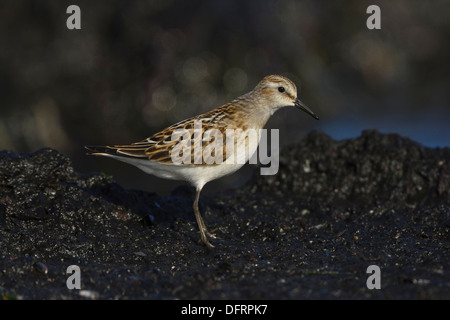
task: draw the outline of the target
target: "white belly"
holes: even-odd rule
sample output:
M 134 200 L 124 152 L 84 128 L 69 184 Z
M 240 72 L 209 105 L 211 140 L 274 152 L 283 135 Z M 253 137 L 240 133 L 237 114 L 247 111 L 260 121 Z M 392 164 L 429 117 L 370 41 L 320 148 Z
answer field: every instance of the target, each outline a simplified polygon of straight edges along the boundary
M 233 173 L 241 168 L 256 153 L 261 135 L 258 129 L 253 132 L 247 133 L 237 133 L 234 138 L 234 144 L 226 145 L 227 155 L 226 160 L 216 164 L 170 164 L 159 163 L 155 161 L 151 161 L 144 159 L 119 156 L 104 154 L 117 160 L 134 165 L 143 171 L 161 178 L 188 182 L 194 186 L 201 187 L 208 182 Z

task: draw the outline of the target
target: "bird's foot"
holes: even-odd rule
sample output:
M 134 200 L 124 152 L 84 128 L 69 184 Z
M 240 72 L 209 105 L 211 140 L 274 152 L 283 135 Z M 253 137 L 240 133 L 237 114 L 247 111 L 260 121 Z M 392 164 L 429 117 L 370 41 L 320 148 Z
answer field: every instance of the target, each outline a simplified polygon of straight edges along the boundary
M 211 238 L 214 239 L 222 239 L 219 237 L 213 233 L 211 233 L 207 230 L 205 230 L 206 235 Z
M 207 238 L 206 233 L 208 232 L 206 231 L 205 233 L 205 230 L 201 230 L 201 239 L 204 244 L 209 248 L 214 248 L 214 245 L 211 244 Z

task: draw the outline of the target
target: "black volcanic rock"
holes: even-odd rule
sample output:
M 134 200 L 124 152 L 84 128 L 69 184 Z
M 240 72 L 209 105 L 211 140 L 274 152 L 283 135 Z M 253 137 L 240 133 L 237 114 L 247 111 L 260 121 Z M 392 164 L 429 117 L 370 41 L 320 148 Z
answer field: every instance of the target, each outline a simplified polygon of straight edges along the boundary
M 320 132 L 310 133 L 299 145 L 283 149 L 280 155 L 280 171 L 274 176 L 256 176 L 241 188 L 220 193 L 214 197 L 201 195 L 200 203 L 207 225 L 220 239 L 213 241 L 217 248 L 210 250 L 202 245 L 192 209 L 193 189 L 181 184 L 168 197 L 124 188 L 103 174 L 82 175 L 75 172 L 69 159 L 55 150 L 45 149 L 29 154 L 0 151 L 0 295 L 5 299 L 254 299 L 351 298 L 450 299 L 448 268 L 449 263 L 450 195 L 450 149 L 429 149 L 396 134 L 385 135 L 375 131 L 364 131 L 362 137 L 337 142 Z M 369 290 L 366 286 L 368 265 L 379 265 L 382 273 L 382 290 Z M 72 264 L 81 268 L 81 290 L 66 288 L 67 268 Z
M 250 187 L 272 193 L 298 195 L 304 197 L 317 198 L 327 202 L 342 201 L 363 205 L 371 205 L 388 202 L 405 205 L 409 204 L 414 205 L 424 202 L 433 203 L 450 203 L 450 170 L 449 166 L 450 148 L 440 149 L 426 148 L 407 138 L 402 137 L 397 134 L 382 134 L 375 130 L 364 131 L 359 138 L 340 141 L 336 141 L 321 132 L 314 132 L 308 135 L 299 145 L 283 150 L 280 159 L 280 169 L 277 175 L 258 177 Z

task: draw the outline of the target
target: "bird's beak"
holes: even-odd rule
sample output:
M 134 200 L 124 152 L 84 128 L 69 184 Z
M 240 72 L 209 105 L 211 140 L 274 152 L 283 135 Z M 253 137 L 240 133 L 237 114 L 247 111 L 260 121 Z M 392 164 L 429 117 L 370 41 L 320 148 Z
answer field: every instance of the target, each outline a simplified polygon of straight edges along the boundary
M 297 98 L 296 98 L 294 102 L 295 107 L 301 110 L 302 110 L 307 113 L 313 117 L 317 120 L 319 120 L 319 117 L 312 112 L 304 103 Z

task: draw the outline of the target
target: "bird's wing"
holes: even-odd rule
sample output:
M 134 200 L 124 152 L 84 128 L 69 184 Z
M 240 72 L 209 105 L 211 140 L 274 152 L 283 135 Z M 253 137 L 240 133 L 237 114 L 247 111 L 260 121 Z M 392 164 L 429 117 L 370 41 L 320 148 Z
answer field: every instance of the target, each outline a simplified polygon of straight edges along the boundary
M 126 145 L 100 146 L 86 146 L 91 155 L 111 155 L 145 159 L 158 162 L 164 164 L 174 164 L 174 158 L 184 164 L 190 164 L 194 165 L 203 164 L 216 164 L 227 159 L 226 148 L 226 126 L 222 120 L 226 116 L 218 109 L 214 109 L 206 114 L 181 121 L 141 141 Z

